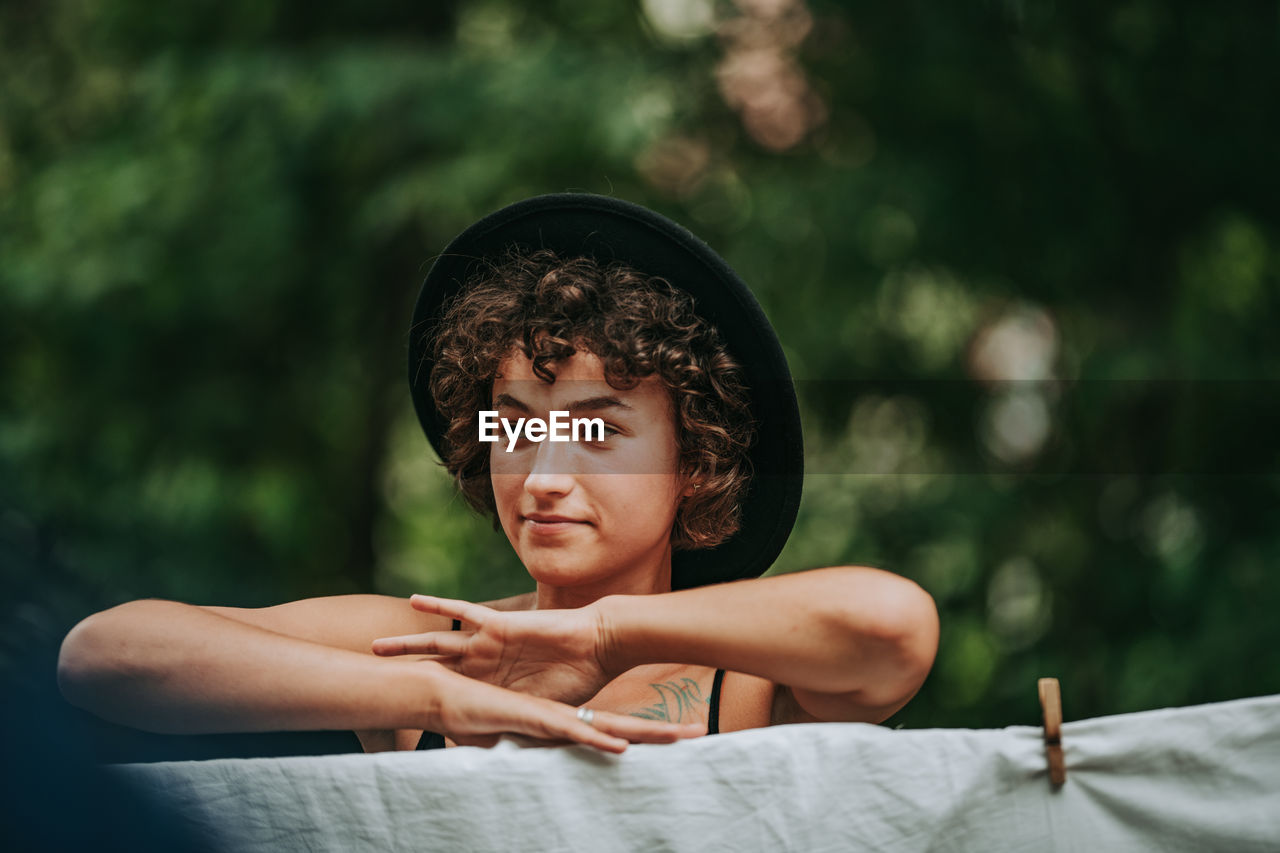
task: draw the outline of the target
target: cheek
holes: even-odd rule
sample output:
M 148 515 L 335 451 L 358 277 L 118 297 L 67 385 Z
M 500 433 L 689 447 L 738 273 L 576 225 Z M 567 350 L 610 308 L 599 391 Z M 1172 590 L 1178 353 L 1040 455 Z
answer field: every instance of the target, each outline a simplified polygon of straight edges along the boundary
M 642 474 L 631 477 L 627 489 L 616 494 L 615 499 L 617 504 L 634 513 L 638 513 L 635 518 L 651 518 L 655 521 L 674 516 L 678 508 L 679 494 L 677 479 L 673 475 L 659 474 Z
M 496 505 L 501 515 L 504 508 L 511 505 L 512 501 L 518 499 L 519 492 L 522 487 L 523 477 L 517 473 L 511 459 L 500 453 L 490 454 L 490 479 Z
M 650 487 L 653 493 L 662 495 L 663 499 L 674 502 L 679 501 L 681 488 L 679 467 L 680 463 L 679 451 L 674 435 L 667 435 L 654 442 L 650 450 L 650 457 L 653 461 L 649 470 L 651 483 Z

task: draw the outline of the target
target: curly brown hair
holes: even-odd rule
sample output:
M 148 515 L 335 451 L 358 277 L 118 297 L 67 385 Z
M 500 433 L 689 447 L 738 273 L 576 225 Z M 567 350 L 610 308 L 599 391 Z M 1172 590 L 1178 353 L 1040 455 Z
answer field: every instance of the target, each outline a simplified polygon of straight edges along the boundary
M 747 452 L 755 433 L 740 368 L 725 349 L 715 328 L 695 313 L 692 298 L 669 283 L 618 263 L 604 266 L 587 257 L 563 259 L 548 250 L 526 253 L 513 252 L 478 275 L 449 303 L 435 333 L 435 363 L 430 374 L 430 390 L 437 407 L 447 422 L 445 464 L 470 506 L 498 522 L 490 477 L 488 446 L 477 441 L 479 410 L 490 408 L 493 384 L 499 365 L 518 347 L 532 362 L 534 374 L 547 383 L 556 381 L 550 366 L 584 348 L 601 359 L 608 385 L 628 390 L 645 377 L 657 376 L 669 393 L 676 423 L 680 472 L 696 486 L 678 508 L 670 541 L 675 549 L 709 548 L 724 542 L 739 529 L 742 503 L 751 475 Z

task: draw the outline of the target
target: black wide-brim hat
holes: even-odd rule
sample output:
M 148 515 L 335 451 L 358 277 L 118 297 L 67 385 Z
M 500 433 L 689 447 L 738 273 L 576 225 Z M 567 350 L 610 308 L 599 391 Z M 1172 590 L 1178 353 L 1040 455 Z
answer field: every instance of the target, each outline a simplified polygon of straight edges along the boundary
M 751 291 L 719 255 L 685 228 L 646 208 L 614 198 L 588 194 L 552 194 L 531 198 L 497 210 L 466 229 L 446 247 L 429 271 L 416 305 L 410 330 L 409 379 L 415 409 L 429 441 L 443 460 L 446 423 L 428 390 L 437 327 L 446 305 L 479 272 L 503 260 L 514 246 L 526 251 L 551 249 L 564 259 L 589 255 L 603 266 L 618 261 L 650 276 L 658 276 L 692 296 L 696 312 L 717 328 L 727 349 L 742 368 L 758 435 L 748 453 L 753 474 L 743 506 L 742 525 L 736 534 L 716 548 L 674 552 L 672 586 L 674 590 L 762 575 L 779 555 L 793 527 L 800 502 L 803 477 L 803 441 L 794 384 L 777 336 Z

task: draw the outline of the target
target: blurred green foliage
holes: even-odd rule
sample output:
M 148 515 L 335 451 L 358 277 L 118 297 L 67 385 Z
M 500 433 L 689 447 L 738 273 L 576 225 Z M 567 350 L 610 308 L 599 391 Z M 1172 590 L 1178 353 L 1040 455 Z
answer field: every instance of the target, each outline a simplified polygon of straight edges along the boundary
M 1277 464 L 1280 178 L 1273 166 L 1279 21 L 1274 3 L 896 4 L 779 2 L 793 18 L 760 19 L 770 4 L 463 0 L 453 3 L 92 3 L 52 0 L 0 7 L 0 565 L 4 663 L 50 655 L 69 626 L 91 611 L 138 596 L 258 607 L 290 598 L 368 590 L 490 598 L 530 586 L 503 539 L 461 506 L 416 426 L 404 385 L 407 317 L 431 255 L 476 217 L 520 197 L 568 189 L 608 193 L 652 206 L 691 226 L 744 274 L 777 326 L 802 388 L 810 474 L 799 524 L 775 571 L 845 563 L 880 565 L 917 580 L 938 599 L 944 626 L 937 667 L 919 697 L 894 720 L 914 727 L 1033 723 L 1037 676 L 1062 677 L 1068 719 L 1280 691 L 1280 539 Z M 794 115 L 758 99 L 774 90 L 794 96 Z M 1191 390 L 1235 389 L 1206 401 Z

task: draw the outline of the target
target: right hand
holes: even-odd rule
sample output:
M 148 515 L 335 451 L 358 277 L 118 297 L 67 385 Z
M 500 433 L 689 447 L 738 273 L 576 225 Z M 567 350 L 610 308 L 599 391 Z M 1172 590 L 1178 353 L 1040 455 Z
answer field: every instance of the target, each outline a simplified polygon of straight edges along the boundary
M 629 743 L 670 743 L 680 739 L 702 735 L 704 730 L 701 724 L 672 724 L 596 710 L 592 726 L 578 720 L 576 708 L 556 701 L 528 695 L 473 679 L 441 668 L 435 723 L 427 727 L 447 736 L 460 745 L 493 746 L 504 732 L 526 736 L 548 744 L 581 743 L 607 752 L 622 753 Z

